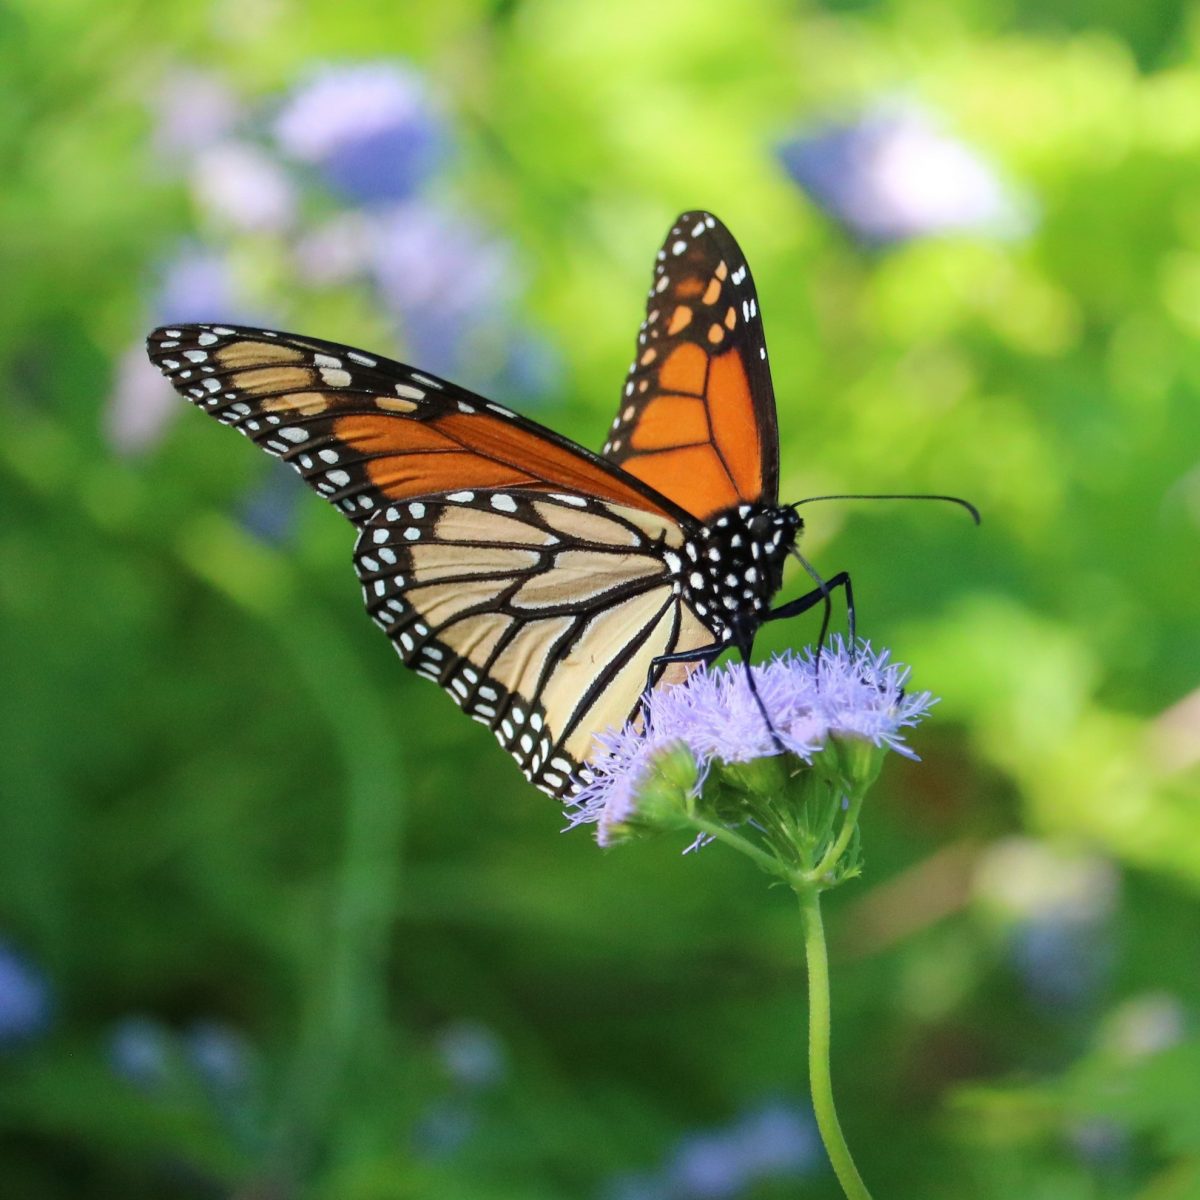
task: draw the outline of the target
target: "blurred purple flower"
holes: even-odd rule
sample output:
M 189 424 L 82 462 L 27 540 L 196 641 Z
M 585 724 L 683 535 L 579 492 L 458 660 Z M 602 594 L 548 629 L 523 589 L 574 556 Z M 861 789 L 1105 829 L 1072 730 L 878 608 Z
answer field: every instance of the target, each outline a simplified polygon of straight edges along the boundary
M 307 490 L 299 475 L 278 463 L 249 487 L 239 503 L 237 517 L 239 524 L 259 540 L 270 545 L 280 545 L 289 541 L 295 529 L 298 503 Z
M 478 1122 L 475 1112 L 457 1101 L 443 1101 L 435 1104 L 418 1120 L 414 1129 L 414 1138 L 418 1151 L 429 1157 L 438 1158 L 449 1156 L 460 1150 L 474 1132 Z
M 1028 231 L 1029 215 L 1000 181 L 992 167 L 972 149 L 941 131 L 932 119 L 915 106 L 879 103 L 854 119 L 821 125 L 782 145 L 778 152 L 785 169 L 819 206 L 865 242 L 882 243 L 970 230 L 1010 237 Z
M 293 250 L 293 262 L 297 273 L 308 286 L 321 287 L 344 284 L 367 273 L 371 260 L 374 222 L 359 211 L 342 212 L 311 229 L 299 237 Z
M 162 266 L 154 300 L 150 304 L 146 325 L 210 320 L 260 324 L 262 319 L 242 299 L 227 258 L 218 251 L 186 243 Z M 170 421 L 184 408 L 182 402 L 160 372 L 149 362 L 141 336 L 117 361 L 113 386 L 104 415 L 105 434 L 110 444 L 121 454 L 141 453 L 153 447 L 163 437 Z
M 424 367 L 441 374 L 451 374 L 467 359 L 472 339 L 480 330 L 501 325 L 517 290 L 511 248 L 470 219 L 423 202 L 396 207 L 375 226 L 370 260 L 381 297 L 397 318 L 409 355 Z
M 811 1113 L 779 1101 L 746 1113 L 728 1127 L 687 1137 L 680 1142 L 666 1169 L 666 1194 L 676 1200 L 718 1200 L 739 1195 L 762 1180 L 805 1175 L 824 1161 L 817 1129 Z
M 1077 1007 L 1090 1001 L 1107 978 L 1115 957 L 1111 921 L 1119 897 L 1120 879 L 1112 863 L 1096 855 L 1086 854 L 1027 837 L 1011 836 L 994 843 L 978 863 L 974 887 L 981 901 L 1004 921 L 1012 960 L 1034 1003 L 1051 1010 Z
M 505 354 L 499 370 L 486 387 L 489 396 L 520 409 L 527 409 L 561 390 L 563 372 L 562 357 L 556 345 L 540 335 L 520 330 L 510 330 L 505 341 Z
M 825 1160 L 812 1112 L 777 1101 L 746 1113 L 734 1127 L 734 1135 L 747 1171 L 756 1178 L 804 1174 Z
M 107 1049 L 109 1063 L 115 1075 L 144 1091 L 150 1092 L 162 1090 L 169 1084 L 176 1068 L 176 1049 L 171 1031 L 155 1019 L 144 1016 L 132 1016 L 120 1019 L 110 1032 Z
M 500 1082 L 506 1071 L 504 1047 L 497 1035 L 480 1022 L 462 1021 L 449 1025 L 439 1032 L 436 1042 L 440 1058 L 449 1075 L 460 1086 L 471 1089 L 486 1089 Z
M 163 266 L 154 299 L 151 304 L 151 318 L 154 323 L 191 322 L 208 320 L 227 321 L 252 320 L 251 316 L 240 296 L 227 256 L 217 250 L 186 243 Z
M 1109 974 L 1116 956 L 1108 928 L 1048 915 L 1040 919 L 1023 922 L 1014 931 L 1011 949 L 1014 964 L 1022 978 L 1032 1000 L 1045 1010 L 1078 1009 L 1094 997 Z
M 253 1063 L 250 1043 L 241 1033 L 220 1022 L 207 1020 L 195 1023 L 184 1035 L 184 1048 L 188 1059 L 208 1088 L 219 1096 L 226 1098 L 244 1093 L 251 1080 Z
M 1178 1044 L 1189 1035 L 1189 1022 L 1186 1008 L 1180 997 L 1165 991 L 1150 991 L 1133 996 L 1122 1002 L 1105 1020 L 1102 1035 L 1102 1044 L 1107 1051 L 1127 1060 L 1135 1060 L 1157 1054 Z
M 352 201 L 369 205 L 407 200 L 427 181 L 446 153 L 446 133 L 423 76 L 409 66 L 392 60 L 354 65 L 323 67 L 295 91 L 275 120 L 274 133 L 281 148 L 294 159 L 317 167 L 328 184 Z
M 138 342 L 125 351 L 117 361 L 113 386 L 103 417 L 105 435 L 109 443 L 119 454 L 128 455 L 141 453 L 153 447 L 161 438 L 180 405 L 179 398 L 158 370 L 148 360 L 143 342 Z
M 622 1173 L 609 1179 L 600 1191 L 600 1200 L 670 1200 L 665 1184 L 654 1175 L 639 1173 Z
M 154 148 L 164 157 L 176 159 L 190 156 L 226 137 L 234 128 L 240 118 L 240 107 L 237 98 L 226 82 L 216 74 L 192 67 L 179 66 L 170 70 L 154 98 L 157 123 L 153 135 Z
M 1132 1148 L 1132 1138 L 1129 1131 L 1115 1121 L 1102 1118 L 1093 1118 L 1081 1121 L 1067 1128 L 1067 1141 L 1080 1160 L 1090 1169 L 1108 1172 L 1127 1166 Z
M 261 148 L 250 142 L 227 140 L 207 147 L 197 154 L 190 173 L 192 194 L 200 208 L 218 223 L 238 232 L 280 232 L 291 225 L 296 214 L 297 198 L 291 180 L 280 164 Z
M 33 964 L 8 943 L 0 941 L 0 1052 L 8 1050 L 34 1039 L 46 1030 L 50 1023 L 52 1012 L 52 997 L 49 983 Z
M 917 724 L 936 701 L 929 692 L 904 693 L 910 669 L 889 662 L 889 651 L 875 652 L 864 641 L 853 651 L 839 638 L 821 655 L 819 677 L 813 652 L 783 654 L 753 670 L 757 688 L 774 728 L 769 730 L 751 693 L 744 667 L 739 663 L 717 670 L 698 670 L 680 685 L 651 693 L 645 706 L 645 721 L 596 735 L 603 752 L 591 765 L 594 778 L 577 794 L 570 824 L 596 823 L 599 844 L 611 845 L 612 832 L 636 813 L 638 787 L 657 754 L 683 743 L 696 761 L 702 777 L 713 760 L 736 764 L 781 753 L 776 737 L 788 751 L 809 763 L 830 737 L 856 738 L 915 757 L 904 742 L 902 730 Z
M 725 1200 L 738 1195 L 751 1181 L 734 1137 L 727 1130 L 689 1135 L 679 1143 L 666 1169 L 667 1194 L 682 1200 Z

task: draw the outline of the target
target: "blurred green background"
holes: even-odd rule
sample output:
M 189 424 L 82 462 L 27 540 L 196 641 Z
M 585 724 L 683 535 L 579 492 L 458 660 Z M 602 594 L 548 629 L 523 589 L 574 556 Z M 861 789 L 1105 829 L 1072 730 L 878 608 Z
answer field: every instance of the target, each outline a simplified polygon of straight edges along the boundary
M 601 853 L 430 685 L 407 674 L 361 610 L 347 526 L 280 467 L 173 396 L 142 363 L 141 338 L 159 320 L 251 319 L 406 357 L 598 446 L 615 407 L 659 241 L 679 210 L 707 206 L 733 228 L 756 273 L 779 397 L 784 499 L 838 490 L 959 492 L 981 506 L 983 528 L 937 506 L 831 504 L 808 510 L 805 551 L 824 572 L 853 572 L 864 633 L 914 666 L 914 682 L 944 698 L 913 742 L 924 762 L 891 761 L 864 820 L 866 875 L 830 897 L 836 1083 L 848 1138 L 877 1197 L 1200 1197 L 1200 7 L 1180 2 L 995 0 L 326 2 L 223 0 L 190 5 L 0 3 L 0 404 L 0 1192 L 11 1197 L 708 1200 L 838 1195 L 815 1142 L 806 1098 L 803 947 L 790 899 L 720 847 L 685 857 L 667 841 Z M 814 639 L 816 618 L 766 630 L 763 652 Z

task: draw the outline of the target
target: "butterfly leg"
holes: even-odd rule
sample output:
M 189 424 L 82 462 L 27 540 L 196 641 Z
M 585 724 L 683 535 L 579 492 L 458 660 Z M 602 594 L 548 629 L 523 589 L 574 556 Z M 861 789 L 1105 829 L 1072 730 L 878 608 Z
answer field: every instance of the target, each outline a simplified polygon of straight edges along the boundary
M 798 616 L 819 604 L 826 605 L 818 644 L 824 643 L 831 618 L 831 592 L 841 586 L 846 594 L 848 634 L 852 645 L 855 638 L 855 608 L 850 575 L 844 571 L 833 576 L 819 587 L 770 611 L 763 621 L 774 621 Z
M 748 685 L 755 702 L 776 745 L 781 752 L 786 750 L 776 733 L 758 689 L 751 668 L 752 642 L 752 638 L 717 642 L 710 645 L 687 651 L 677 652 L 656 657 L 652 662 L 642 700 L 644 706 L 652 685 L 655 671 L 659 666 L 680 662 L 693 662 L 708 666 L 724 651 L 732 647 L 737 649 L 741 656 L 746 670 Z
M 690 650 L 674 652 L 656 657 L 651 661 L 643 694 L 648 693 L 656 681 L 656 675 L 661 667 L 674 663 L 695 663 L 706 666 L 710 665 L 725 650 L 732 644 L 727 641 L 722 641 Z
M 856 625 L 855 606 L 851 581 L 849 573 L 842 571 L 823 582 L 821 586 L 771 611 L 766 617 L 766 621 L 780 620 L 799 615 L 820 603 L 825 606 L 817 646 L 817 670 L 819 673 L 820 657 L 829 629 L 832 613 L 831 592 L 838 587 L 844 588 L 847 607 L 847 623 L 850 652 L 853 656 L 856 643 Z
M 737 643 L 737 647 L 742 657 L 748 686 L 766 726 L 777 749 L 781 753 L 786 753 L 787 749 L 778 735 L 759 692 L 751 666 L 751 658 L 753 647 L 753 636 Z

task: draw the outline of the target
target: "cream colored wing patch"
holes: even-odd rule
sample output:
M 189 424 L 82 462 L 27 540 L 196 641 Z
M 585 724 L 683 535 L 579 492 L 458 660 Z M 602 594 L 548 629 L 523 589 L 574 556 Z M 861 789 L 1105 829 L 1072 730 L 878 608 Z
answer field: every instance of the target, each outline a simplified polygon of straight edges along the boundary
M 680 527 L 669 519 L 609 502 L 526 490 L 476 491 L 465 490 L 387 506 L 363 528 L 354 554 L 369 614 L 388 635 L 407 665 L 441 685 L 468 714 L 487 725 L 529 778 L 544 791 L 566 801 L 586 781 L 596 733 L 626 721 L 635 710 L 656 656 L 710 644 L 714 635 L 681 600 Z

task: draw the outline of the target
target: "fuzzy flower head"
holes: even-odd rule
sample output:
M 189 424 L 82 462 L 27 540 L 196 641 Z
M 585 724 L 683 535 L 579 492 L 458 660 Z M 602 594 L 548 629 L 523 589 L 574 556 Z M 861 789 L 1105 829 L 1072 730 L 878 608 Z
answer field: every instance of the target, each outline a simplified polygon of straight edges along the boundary
M 817 773 L 831 780 L 839 794 L 856 786 L 854 776 L 873 776 L 888 749 L 916 758 L 904 741 L 904 730 L 917 724 L 936 701 L 929 692 L 905 692 L 909 670 L 863 642 L 852 648 L 838 639 L 817 658 L 814 651 L 784 654 L 750 670 L 771 726 L 756 702 L 745 667 L 740 662 L 716 671 L 697 670 L 681 685 L 652 692 L 639 719 L 598 736 L 602 752 L 591 765 L 594 778 L 578 795 L 570 824 L 596 823 L 599 844 L 610 845 L 639 830 L 672 828 L 688 826 L 687 814 L 705 811 L 728 823 L 728 792 L 778 791 L 783 781 Z M 758 822 L 754 814 L 744 809 L 741 819 Z M 678 804 L 681 793 L 690 796 L 689 804 Z M 776 759 L 761 773 L 758 763 Z
M 1023 235 L 1031 224 L 1025 203 L 1005 186 L 990 163 L 975 150 L 944 132 L 935 118 L 912 104 L 882 100 L 850 120 L 830 122 L 808 130 L 781 147 L 778 154 L 787 173 L 821 207 L 863 242 L 880 245 L 916 238 L 963 232 L 1007 236 Z
M 426 183 L 446 153 L 446 137 L 442 119 L 422 74 L 400 61 L 384 61 L 324 67 L 311 76 L 286 102 L 275 123 L 275 139 L 287 156 L 316 167 L 330 186 L 354 202 L 366 205 L 389 204 L 405 200 Z

